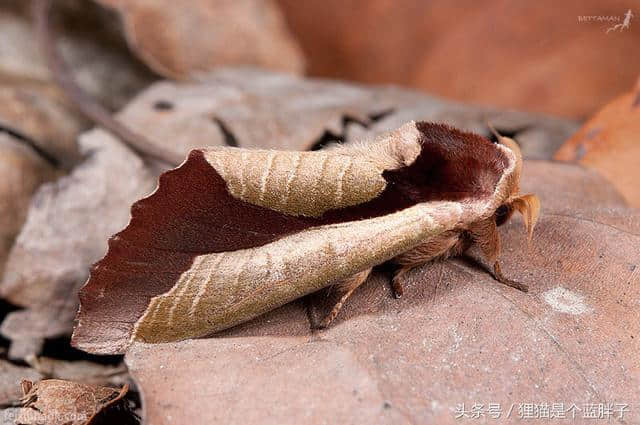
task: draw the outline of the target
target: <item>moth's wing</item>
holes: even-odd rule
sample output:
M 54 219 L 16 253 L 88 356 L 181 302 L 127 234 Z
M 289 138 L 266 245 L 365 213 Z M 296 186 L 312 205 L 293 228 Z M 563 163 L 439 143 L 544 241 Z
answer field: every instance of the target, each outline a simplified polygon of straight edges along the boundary
M 169 291 L 152 299 L 147 310 L 137 322 L 133 332 L 133 339 L 149 342 L 163 342 L 207 335 L 243 322 L 326 286 L 330 282 L 350 276 L 360 271 L 388 260 L 452 226 L 460 217 L 462 210 L 458 204 L 449 202 L 421 204 L 391 214 L 369 219 L 313 227 L 254 248 L 197 256 L 188 271 L 183 274 Z
M 367 202 L 378 196 L 386 188 L 386 182 L 382 175 L 384 169 L 368 160 L 366 156 L 345 155 L 344 150 L 337 150 L 305 152 L 216 148 L 204 151 L 204 158 L 224 180 L 231 195 L 248 203 L 294 216 L 318 217 L 330 210 L 345 208 Z
M 99 353 L 122 353 L 132 340 L 172 340 L 198 336 L 231 326 L 321 287 L 330 282 L 390 258 L 439 226 L 456 219 L 443 206 L 428 214 L 419 213 L 423 207 L 402 210 L 397 213 L 346 223 L 326 223 L 310 217 L 297 217 L 248 203 L 230 195 L 225 181 L 206 159 L 203 151 L 195 150 L 183 165 L 162 175 L 156 192 L 133 205 L 131 221 L 125 229 L 110 239 L 108 254 L 92 268 L 90 278 L 79 294 L 81 303 L 72 344 L 87 351 Z
M 350 208 L 372 201 L 388 188 L 387 181 L 382 175 L 386 171 L 403 167 L 413 162 L 419 154 L 423 134 L 413 120 L 369 143 L 355 143 L 332 149 L 310 152 L 210 148 L 204 152 L 204 157 L 224 180 L 230 193 L 238 199 L 292 216 L 319 217 L 330 211 Z
M 137 202 L 132 206 L 130 223 L 125 229 L 110 239 L 107 255 L 92 268 L 89 280 L 79 293 L 80 306 L 73 338 L 74 344 L 88 351 L 105 353 L 122 352 L 128 343 L 135 323 L 143 315 L 152 297 L 169 291 L 182 274 L 190 268 L 196 256 L 203 254 L 237 250 L 270 242 L 283 234 L 294 232 L 308 226 L 296 218 L 245 203 L 229 195 L 224 181 L 205 159 L 202 151 L 195 149 L 181 166 L 160 176 L 158 188 L 148 197 Z

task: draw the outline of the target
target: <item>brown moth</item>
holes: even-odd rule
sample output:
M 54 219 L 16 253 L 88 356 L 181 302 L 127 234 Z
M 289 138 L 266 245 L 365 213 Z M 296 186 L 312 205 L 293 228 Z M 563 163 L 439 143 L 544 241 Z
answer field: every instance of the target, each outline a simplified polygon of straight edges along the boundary
M 305 295 L 334 284 L 342 298 L 320 325 L 328 325 L 354 290 L 367 279 L 372 267 L 390 260 L 400 266 L 392 283 L 397 296 L 402 295 L 402 275 L 408 270 L 433 260 L 461 254 L 475 242 L 494 269 L 495 279 L 523 290 L 527 287 L 502 277 L 499 265 L 500 241 L 497 229 L 516 210 L 523 214 L 530 238 L 541 208 L 537 196 L 518 194 L 522 157 L 515 141 L 499 136 L 499 143 L 443 125 L 413 121 L 372 142 L 312 152 L 295 152 L 214 147 L 194 150 L 182 165 L 161 175 L 157 191 L 133 205 L 129 226 L 110 239 L 108 254 L 92 268 L 90 278 L 80 292 L 81 304 L 73 337 L 73 345 L 91 353 L 122 353 L 134 341 L 157 343 L 204 336 L 236 325 Z

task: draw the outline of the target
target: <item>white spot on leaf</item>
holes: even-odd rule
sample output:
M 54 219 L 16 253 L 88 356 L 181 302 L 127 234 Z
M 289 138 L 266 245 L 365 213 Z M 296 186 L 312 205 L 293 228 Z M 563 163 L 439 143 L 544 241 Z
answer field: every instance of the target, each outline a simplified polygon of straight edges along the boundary
M 591 311 L 591 309 L 584 301 L 584 297 L 581 295 L 562 287 L 556 287 L 544 293 L 543 296 L 544 300 L 555 310 L 559 312 L 576 315 L 582 314 Z

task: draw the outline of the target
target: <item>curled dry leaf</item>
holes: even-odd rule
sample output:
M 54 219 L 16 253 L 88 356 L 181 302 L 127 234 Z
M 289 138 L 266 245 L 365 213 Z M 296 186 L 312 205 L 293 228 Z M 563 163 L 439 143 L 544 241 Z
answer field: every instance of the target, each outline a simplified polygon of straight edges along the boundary
M 115 8 L 122 17 L 127 38 L 131 47 L 150 67 L 163 76 L 176 79 L 193 79 L 203 75 L 222 65 L 251 65 L 275 70 L 299 73 L 303 70 L 304 62 L 300 49 L 288 31 L 278 6 L 273 0 L 191 0 L 184 2 L 165 0 L 96 0 L 101 4 Z
M 42 182 L 55 178 L 56 171 L 53 165 L 35 151 L 26 141 L 17 139 L 6 133 L 0 131 L 0 278 L 3 274 L 5 262 L 16 237 L 24 222 L 32 195 Z
M 617 98 L 605 106 L 599 111 L 576 133 L 568 140 L 555 155 L 555 159 L 570 161 L 575 161 L 597 170 L 612 183 L 631 205 L 640 207 L 640 140 L 640 78 L 634 90 Z
M 75 291 L 86 280 L 88 265 L 100 258 L 106 250 L 106 239 L 127 222 L 129 204 L 153 190 L 155 178 L 145 167 L 142 161 L 108 134 L 100 130 L 94 130 L 80 137 L 80 144 L 85 160 L 73 170 L 71 174 L 51 183 L 42 186 L 32 201 L 26 222 L 12 249 L 0 290 L 2 297 L 27 309 L 9 313 L 2 325 L 2 333 L 9 338 L 40 338 L 66 334 L 69 330 L 74 316 L 77 303 Z
M 536 161 L 525 163 L 523 190 L 539 193 L 545 206 L 529 251 L 520 223 L 514 222 L 503 229 L 505 273 L 529 285 L 529 295 L 496 283 L 486 272 L 470 262 L 457 260 L 429 265 L 409 273 L 403 299 L 392 299 L 387 276 L 378 272 L 356 292 L 334 326 L 317 334 L 302 330 L 309 325 L 302 303 L 291 304 L 215 338 L 164 344 L 133 344 L 125 359 L 141 391 L 147 423 L 168 424 L 171 416 L 192 424 L 224 422 L 261 423 L 427 423 L 454 424 L 457 404 L 500 403 L 505 412 L 511 403 L 539 402 L 575 404 L 612 402 L 635 407 L 640 401 L 636 388 L 640 385 L 640 370 L 637 363 L 640 328 L 640 252 L 640 216 L 638 211 L 625 208 L 608 183 L 592 172 L 570 165 Z M 625 421 L 638 421 L 640 411 L 627 409 Z M 573 190 L 576 196 L 564 197 Z
M 121 389 L 81 384 L 69 381 L 50 379 L 52 380 L 43 380 L 34 384 L 29 381 L 23 381 L 22 385 L 24 393 L 23 399 L 23 407 L 18 414 L 18 423 L 28 425 L 34 424 L 45 425 L 91 425 L 115 423 L 124 425 L 137 423 L 134 415 L 128 410 L 128 403 L 124 397 L 128 391 L 126 384 Z

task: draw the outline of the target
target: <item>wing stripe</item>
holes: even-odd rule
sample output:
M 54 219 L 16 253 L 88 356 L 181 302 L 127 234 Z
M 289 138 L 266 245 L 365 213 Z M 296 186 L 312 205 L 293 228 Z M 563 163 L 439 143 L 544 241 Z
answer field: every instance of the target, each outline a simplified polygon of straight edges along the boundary
M 281 206 L 285 207 L 288 206 L 289 195 L 290 193 L 291 187 L 297 177 L 299 173 L 299 169 L 302 162 L 301 159 L 302 154 L 300 153 L 294 156 L 294 164 L 291 170 L 288 175 L 281 203 Z
M 225 253 L 218 254 L 218 256 L 212 267 L 207 270 L 208 275 L 208 279 L 200 279 L 195 282 L 195 286 L 199 289 L 193 299 L 189 309 L 189 316 L 193 315 L 202 297 L 206 292 L 215 275 L 218 271 L 217 268 L 221 263 L 225 257 Z M 184 287 L 193 287 L 194 281 L 192 278 Z
M 241 189 L 240 194 L 241 197 L 244 197 L 246 195 L 248 184 L 247 186 L 246 178 L 245 174 L 247 169 L 246 165 L 247 161 L 247 152 L 243 151 L 241 155 L 240 167 L 239 172 L 239 180 Z
M 348 170 L 352 167 L 353 161 L 350 156 L 348 161 L 343 163 L 340 171 L 337 177 L 337 182 L 335 198 L 335 203 L 338 204 L 342 201 L 344 180 L 346 174 Z
M 271 175 L 272 169 L 273 169 L 274 159 L 276 155 L 276 151 L 270 151 L 268 154 L 265 167 L 264 166 L 264 171 L 261 177 L 260 184 L 260 190 L 259 201 L 263 203 L 265 195 L 267 193 L 268 185 L 268 180 Z
M 189 285 L 185 285 L 180 292 L 178 292 L 174 298 L 167 317 L 168 322 L 173 323 L 175 312 L 178 306 L 181 302 L 189 288 Z M 188 281 L 190 283 L 193 281 L 202 267 L 204 262 L 203 262 L 201 257 L 196 257 L 191 268 L 189 272 L 190 273 Z

